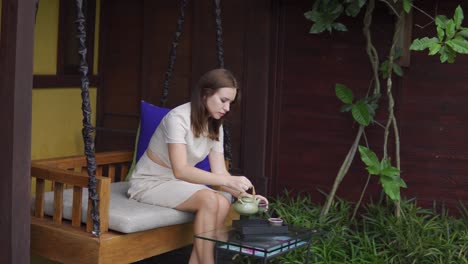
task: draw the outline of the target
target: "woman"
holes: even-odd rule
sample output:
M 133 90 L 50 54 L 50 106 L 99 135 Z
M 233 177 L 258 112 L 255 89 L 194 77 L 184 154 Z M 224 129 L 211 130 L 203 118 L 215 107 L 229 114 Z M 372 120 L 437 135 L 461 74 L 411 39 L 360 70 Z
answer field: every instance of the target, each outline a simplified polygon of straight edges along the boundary
M 246 191 L 254 186 L 246 176 L 231 176 L 226 169 L 224 160 L 223 137 L 223 120 L 230 110 L 230 106 L 237 101 L 239 87 L 232 73 L 224 69 L 215 69 L 204 74 L 200 79 L 196 87 L 192 92 L 191 102 L 177 107 L 170 111 L 163 119 L 151 138 L 148 148 L 137 164 L 130 181 L 131 186 L 128 192 L 130 197 L 140 202 L 173 208 L 195 213 L 194 233 L 203 233 L 223 226 L 230 207 L 230 200 L 224 195 L 206 186 L 220 186 L 222 191 L 229 192 L 233 197 L 247 196 Z M 214 262 L 213 251 L 213 243 L 205 240 L 195 239 L 189 263 L 209 264 Z M 194 166 L 208 155 L 210 163 L 211 173 L 199 169 Z M 267 199 L 261 196 L 257 196 L 262 199 L 268 204 Z

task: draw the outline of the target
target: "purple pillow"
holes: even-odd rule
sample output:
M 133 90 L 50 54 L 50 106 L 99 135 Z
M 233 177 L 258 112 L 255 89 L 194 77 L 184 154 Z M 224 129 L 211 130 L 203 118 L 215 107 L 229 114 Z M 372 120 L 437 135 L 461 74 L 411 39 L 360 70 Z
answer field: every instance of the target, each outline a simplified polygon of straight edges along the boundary
M 163 118 L 171 109 L 156 106 L 141 100 L 140 111 L 140 126 L 139 133 L 137 136 L 138 139 L 136 149 L 136 158 L 134 162 L 139 160 L 146 150 L 153 134 L 156 129 Z M 202 169 L 206 171 L 210 171 L 210 167 L 208 158 L 207 156 L 204 160 L 195 165 L 196 167 Z

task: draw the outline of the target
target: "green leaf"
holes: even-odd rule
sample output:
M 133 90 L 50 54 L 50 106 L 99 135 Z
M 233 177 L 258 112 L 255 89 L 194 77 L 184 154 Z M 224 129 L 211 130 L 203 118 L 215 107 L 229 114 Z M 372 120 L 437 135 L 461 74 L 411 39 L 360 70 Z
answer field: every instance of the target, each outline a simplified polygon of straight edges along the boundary
M 370 166 L 366 167 L 366 168 L 369 174 L 374 175 L 379 175 L 380 173 L 380 171 L 378 167 L 376 166 Z
M 437 26 L 443 28 L 441 29 L 445 29 L 446 28 L 446 24 L 448 20 L 449 19 L 445 16 L 443 15 L 439 15 L 437 16 L 436 17 L 435 22 Z
M 393 66 L 393 72 L 397 75 L 401 77 L 403 76 L 403 71 L 399 64 L 394 63 Z
M 310 27 L 309 33 L 314 34 L 322 33 L 326 29 L 327 25 L 322 23 L 314 23 L 311 28 Z
M 457 54 L 455 50 L 453 50 L 450 46 L 446 45 L 447 55 L 448 53 L 448 58 L 447 62 L 450 63 L 454 63 L 456 55 Z
M 447 46 L 443 46 L 440 50 L 439 52 L 440 54 L 440 59 L 441 63 L 445 63 L 448 59 L 448 55 Z
M 367 104 L 366 104 L 368 108 L 369 112 L 370 115 L 373 116 L 375 115 L 375 111 L 378 107 L 379 106 L 375 103 L 369 103 Z
M 391 177 L 395 177 L 399 176 L 400 172 L 401 171 L 397 168 L 391 165 L 389 160 L 382 160 L 381 165 L 380 163 L 381 169 L 381 173 L 379 174 Z
M 380 174 L 379 170 L 380 166 L 380 164 L 379 160 L 377 156 L 373 151 L 366 147 L 359 145 L 358 148 L 361 155 L 361 159 L 366 165 L 367 166 L 377 170 L 377 173 L 370 173 L 376 175 Z
M 378 106 L 377 102 L 380 97 L 380 94 L 374 94 L 365 98 L 364 99 L 365 102 L 368 108 L 369 112 L 372 117 L 375 115 L 375 112 L 378 107 Z
M 429 48 L 430 53 L 429 51 L 429 55 L 432 55 L 430 56 L 437 54 L 440 50 L 443 47 L 438 43 L 433 45 Z
M 305 18 L 314 22 L 317 22 L 319 18 L 320 14 L 315 10 L 311 10 L 309 11 L 304 13 Z
M 410 48 L 410 50 L 414 50 L 418 51 L 426 49 L 435 44 L 439 42 L 438 38 L 432 37 L 434 38 L 423 37 L 425 38 L 419 39 L 415 39 L 411 45 Z
M 447 37 L 447 41 L 448 39 L 452 39 L 454 37 L 456 30 L 455 28 L 455 24 L 452 19 L 449 19 L 446 24 L 445 32 Z
M 400 182 L 398 181 L 399 177 L 395 177 L 381 176 L 380 180 L 385 193 L 394 201 L 399 201 L 400 199 Z
M 355 1 L 350 1 L 350 4 L 347 6 L 345 11 L 346 15 L 353 17 L 356 17 L 359 13 L 363 5 L 365 4 L 366 0 L 353 0 Z
M 347 31 L 347 27 L 344 24 L 340 23 L 333 23 L 332 25 L 333 29 L 337 30 L 338 31 Z
M 468 54 L 468 41 L 463 39 L 454 39 L 446 42 L 446 44 L 456 52 L 463 54 Z
M 334 4 L 336 5 L 333 10 L 333 0 L 332 3 L 331 7 L 332 11 L 331 10 L 330 14 L 335 15 L 337 16 L 335 18 L 339 17 L 344 10 L 344 6 L 340 3 L 336 1 L 335 2 Z
M 460 31 L 456 34 L 459 35 L 465 38 L 468 38 L 468 29 L 464 29 Z
M 445 32 L 441 27 L 437 27 L 437 31 L 438 39 L 441 41 L 443 41 L 445 34 Z
M 351 111 L 352 113 L 352 115 L 355 121 L 359 123 L 360 125 L 367 126 L 369 125 L 371 118 L 368 108 L 365 102 L 361 100 L 360 100 L 355 104 L 354 104 Z
M 340 112 L 349 112 L 352 108 L 353 105 L 351 104 L 346 104 L 340 107 Z
M 352 104 L 354 97 L 352 90 L 343 84 L 339 84 L 339 83 L 335 85 L 335 93 L 336 95 L 343 103 L 348 104 Z
M 388 77 L 388 68 L 389 60 L 385 60 L 381 65 L 379 69 L 380 69 L 382 77 L 382 78 L 387 79 Z
M 400 186 L 400 187 L 407 188 L 407 185 L 405 181 L 404 183 L 404 180 L 400 177 L 398 177 L 398 182 Z
M 454 19 L 455 25 L 457 30 L 460 29 L 462 22 L 463 22 L 464 16 L 462 8 L 461 8 L 459 4 L 455 10 L 454 16 L 453 21 Z
M 411 1 L 409 0 L 403 0 L 403 8 L 406 13 L 409 13 L 411 9 Z

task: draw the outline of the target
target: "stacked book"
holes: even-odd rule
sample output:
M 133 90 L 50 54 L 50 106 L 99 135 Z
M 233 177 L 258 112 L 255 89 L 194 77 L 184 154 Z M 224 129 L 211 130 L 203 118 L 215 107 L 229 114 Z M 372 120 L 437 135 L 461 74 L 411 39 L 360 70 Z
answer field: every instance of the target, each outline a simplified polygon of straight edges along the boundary
M 260 219 L 243 219 L 239 220 L 233 220 L 232 226 L 235 232 L 239 234 L 242 240 L 250 240 L 267 236 L 286 234 L 288 233 L 288 226 L 284 224 L 277 226 L 270 224 L 268 220 Z

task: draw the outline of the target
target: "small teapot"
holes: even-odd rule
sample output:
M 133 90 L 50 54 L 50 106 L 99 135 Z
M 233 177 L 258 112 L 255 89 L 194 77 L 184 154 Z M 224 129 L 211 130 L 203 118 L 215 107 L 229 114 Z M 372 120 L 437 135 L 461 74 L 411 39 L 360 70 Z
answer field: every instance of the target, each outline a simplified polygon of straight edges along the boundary
M 242 197 L 237 200 L 233 205 L 235 211 L 242 215 L 251 215 L 256 213 L 260 210 L 258 206 L 260 201 L 260 198 L 256 198 L 255 195 L 255 190 L 253 186 L 252 193 L 253 197 Z

